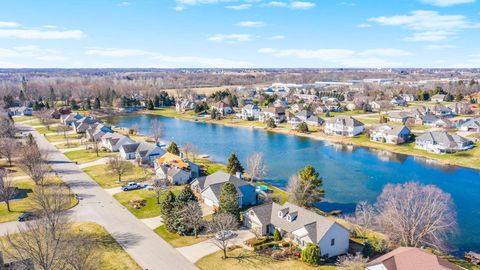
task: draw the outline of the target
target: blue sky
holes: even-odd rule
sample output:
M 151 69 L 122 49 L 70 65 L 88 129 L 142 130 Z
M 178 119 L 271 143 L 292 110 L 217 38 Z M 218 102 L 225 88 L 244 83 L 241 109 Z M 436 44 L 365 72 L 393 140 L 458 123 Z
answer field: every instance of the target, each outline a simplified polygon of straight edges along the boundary
M 61 67 L 65 68 L 110 67 L 154 67 L 165 68 L 188 67 L 314 67 L 318 68 L 357 67 L 480 67 L 480 5 L 479 0 L 156 0 L 129 0 L 123 1 L 101 0 L 0 0 L 0 67 Z

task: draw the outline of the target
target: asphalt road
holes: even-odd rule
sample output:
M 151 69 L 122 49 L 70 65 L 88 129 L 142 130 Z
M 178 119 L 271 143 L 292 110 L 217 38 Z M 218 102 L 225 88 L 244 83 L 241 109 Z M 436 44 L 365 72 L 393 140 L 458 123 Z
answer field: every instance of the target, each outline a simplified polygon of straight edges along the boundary
M 47 158 L 52 168 L 63 180 L 66 184 L 70 186 L 73 192 L 79 196 L 80 200 L 79 204 L 71 210 L 73 219 L 79 221 L 89 221 L 97 223 L 105 227 L 106 229 L 136 262 L 144 269 L 154 270 L 173 269 L 179 269 L 184 270 L 197 269 L 191 262 L 161 238 L 120 204 L 77 166 L 72 162 L 41 135 L 30 127 L 25 125 L 17 125 L 20 129 L 31 132 L 42 152 L 47 154 Z M 13 223 L 9 223 L 1 228 L 0 232 L 10 229 L 14 229 Z

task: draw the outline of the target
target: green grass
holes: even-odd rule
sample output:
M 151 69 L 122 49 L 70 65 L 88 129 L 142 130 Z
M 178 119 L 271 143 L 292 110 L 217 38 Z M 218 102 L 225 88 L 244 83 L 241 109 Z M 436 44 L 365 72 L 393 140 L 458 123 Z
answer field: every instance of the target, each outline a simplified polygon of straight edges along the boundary
M 179 236 L 178 234 L 170 232 L 166 229 L 165 225 L 162 225 L 154 230 L 154 232 L 164 239 L 166 241 L 175 248 L 189 246 L 208 240 L 204 237 L 199 237 L 195 238 L 194 236 Z M 209 269 L 218 269 L 214 267 Z
M 216 269 L 217 270 L 278 270 L 283 269 L 294 270 L 333 270 L 337 268 L 333 266 L 325 266 L 313 267 L 297 260 L 293 260 L 279 261 L 267 256 L 260 255 L 252 251 L 239 248 L 227 253 L 229 258 L 226 259 L 222 259 L 223 251 L 219 251 L 201 258 L 196 264 L 199 269 L 204 270 Z
M 31 116 L 14 116 L 13 118 L 16 123 L 23 122 L 31 120 L 36 119 L 35 117 Z
M 69 142 L 68 146 L 66 143 L 64 143 L 56 145 L 54 146 L 58 149 L 63 149 L 76 148 L 81 146 L 81 143 L 77 142 Z
M 288 192 L 285 191 L 277 187 L 276 187 L 264 182 L 256 182 L 255 184 L 261 185 L 265 185 L 269 187 L 269 188 L 272 192 L 267 195 L 271 198 L 272 198 L 272 200 L 280 204 L 283 204 L 288 201 Z
M 70 160 L 78 162 L 80 164 L 91 162 L 102 158 L 110 156 L 116 155 L 119 153 L 105 152 L 101 152 L 97 153 L 100 154 L 97 156 L 96 152 L 92 150 L 86 150 L 82 149 L 80 150 L 70 151 L 65 153 L 65 154 Z
M 32 180 L 28 179 L 23 179 L 21 180 L 15 180 L 13 185 L 19 189 L 20 198 L 15 200 L 10 201 L 10 208 L 11 212 L 7 211 L 7 207 L 5 202 L 0 202 L 0 223 L 12 221 L 16 221 L 23 212 L 32 210 L 32 203 L 31 199 L 33 194 L 33 190 L 35 186 L 35 184 Z M 57 177 L 53 176 L 46 179 L 46 184 L 57 184 L 63 182 Z M 72 196 L 71 207 L 75 206 L 79 202 L 74 198 Z
M 135 190 L 133 191 L 121 192 L 114 195 L 113 197 L 118 201 L 125 207 L 133 214 L 138 218 L 142 219 L 155 217 L 160 215 L 160 205 L 156 201 L 155 192 L 152 190 Z M 133 199 L 144 199 L 147 201 L 146 206 L 139 209 L 133 208 L 129 202 Z M 171 186 L 170 189 L 175 195 L 179 194 L 183 188 L 182 186 Z M 160 200 L 162 200 L 165 195 L 166 197 L 167 191 L 162 192 Z
M 48 141 L 53 142 L 62 142 L 67 140 L 67 137 L 69 141 L 76 140 L 76 139 L 80 139 L 83 136 L 76 134 L 68 134 L 65 136 L 62 134 L 58 134 L 54 135 L 47 135 L 46 138 Z
M 79 233 L 86 234 L 91 239 L 95 239 L 98 243 L 94 251 L 98 258 L 96 269 L 109 270 L 141 270 L 141 267 L 127 254 L 116 240 L 101 226 L 92 222 L 78 222 L 72 224 L 71 231 L 74 235 Z M 9 259 L 6 255 L 6 262 L 9 262 Z M 4 239 L 0 238 L 0 242 Z
M 42 126 L 40 127 L 35 127 L 35 131 L 36 129 L 39 133 L 44 134 L 52 133 L 56 133 L 57 130 L 56 127 L 50 127 L 50 129 L 47 129 L 47 127 Z
M 122 182 L 118 182 L 118 176 L 110 171 L 105 163 L 101 165 L 97 165 L 85 168 L 84 167 L 84 171 L 103 188 L 111 188 L 120 186 L 124 184 L 129 181 L 144 181 L 150 179 L 153 175 L 153 171 L 150 169 L 148 169 L 146 177 L 142 168 L 137 166 L 133 166 L 131 170 L 122 176 Z M 67 152 L 66 154 L 71 153 Z
M 209 175 L 214 173 L 218 171 L 227 171 L 226 166 L 226 165 L 218 163 L 215 163 L 207 159 L 196 159 L 195 162 L 198 165 L 204 168 L 207 173 Z

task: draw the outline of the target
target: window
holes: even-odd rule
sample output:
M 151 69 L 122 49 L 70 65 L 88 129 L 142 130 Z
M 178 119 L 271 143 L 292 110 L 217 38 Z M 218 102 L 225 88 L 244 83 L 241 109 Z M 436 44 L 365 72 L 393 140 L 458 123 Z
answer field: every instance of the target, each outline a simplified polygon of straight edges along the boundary
M 333 237 L 331 240 L 331 246 L 334 246 L 335 244 L 335 240 Z
M 278 212 L 278 217 L 283 218 L 283 215 L 281 211 Z

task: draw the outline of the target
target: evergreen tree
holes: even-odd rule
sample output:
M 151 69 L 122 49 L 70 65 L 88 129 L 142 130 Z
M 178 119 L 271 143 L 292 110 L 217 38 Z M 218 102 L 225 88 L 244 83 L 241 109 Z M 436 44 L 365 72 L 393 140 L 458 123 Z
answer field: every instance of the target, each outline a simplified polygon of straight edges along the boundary
M 91 104 L 91 102 L 89 98 L 88 98 L 86 102 L 86 108 L 87 110 L 91 110 L 92 109 Z
M 234 184 L 227 182 L 222 186 L 220 194 L 218 211 L 221 213 L 227 213 L 231 214 L 235 216 L 240 220 L 240 208 L 238 200 L 238 195 L 237 190 Z
M 275 241 L 279 241 L 282 240 L 282 237 L 278 229 L 276 228 L 275 228 L 273 236 L 273 238 Z
M 298 125 L 296 128 L 297 131 L 303 133 L 307 133 L 309 131 L 308 126 L 305 122 L 303 122 L 299 124 Z
M 44 103 L 46 105 L 44 105 L 46 109 L 50 109 L 50 106 L 48 101 Z
M 462 101 L 463 99 L 463 95 L 460 93 L 459 93 L 455 96 L 455 100 L 458 102 Z
M 20 90 L 19 96 L 19 100 L 23 102 L 26 100 L 25 94 L 23 90 Z
M 70 103 L 71 104 L 71 108 L 74 110 L 78 110 L 79 108 L 79 107 L 75 99 L 72 99 Z
M 181 212 L 184 207 L 190 202 L 195 201 L 196 203 L 197 199 L 194 194 L 190 187 L 191 186 L 186 186 L 178 196 L 176 197 L 175 208 L 174 215 L 173 213 L 174 218 L 172 226 L 177 233 L 178 234 L 182 235 L 186 235 L 190 233 L 191 231 L 189 228 L 191 227 L 186 224 L 182 217 Z
M 160 107 L 160 97 L 157 95 L 155 95 L 154 100 L 154 107 Z
M 301 260 L 306 263 L 312 265 L 318 265 L 320 264 L 321 254 L 320 248 L 317 244 L 308 243 L 307 247 L 301 251 Z
M 171 142 L 169 146 L 167 148 L 167 152 L 171 153 L 172 154 L 179 155 L 180 153 L 179 149 L 176 143 L 175 142 Z
M 175 215 L 175 205 L 176 199 L 174 194 L 170 191 L 169 190 L 166 196 L 163 200 L 162 200 L 160 209 L 160 213 L 164 224 L 169 231 L 175 231 L 174 225 Z
M 197 201 L 197 199 L 191 188 L 187 185 L 176 198 L 177 204 L 180 204 L 182 207 L 191 201 Z
M 210 114 L 210 118 L 213 120 L 215 120 L 217 117 L 217 110 L 216 109 L 212 109 Z
M 373 247 L 369 240 L 364 243 L 362 250 L 362 253 L 363 257 L 367 258 L 371 258 L 373 254 Z
M 57 101 L 56 100 L 56 95 L 53 87 L 50 87 L 50 90 L 49 99 L 53 102 Z
M 228 160 L 227 166 L 227 170 L 230 174 L 234 175 L 238 172 L 243 173 L 244 171 L 244 169 L 237 157 L 233 152 L 229 157 Z
M 149 98 L 148 105 L 147 109 L 150 110 L 154 110 L 154 104 L 152 100 L 150 99 Z
M 277 127 L 273 118 L 269 118 L 266 123 L 268 128 L 275 128 Z
M 97 110 L 101 108 L 101 103 L 99 98 L 97 96 L 94 101 L 94 109 Z

